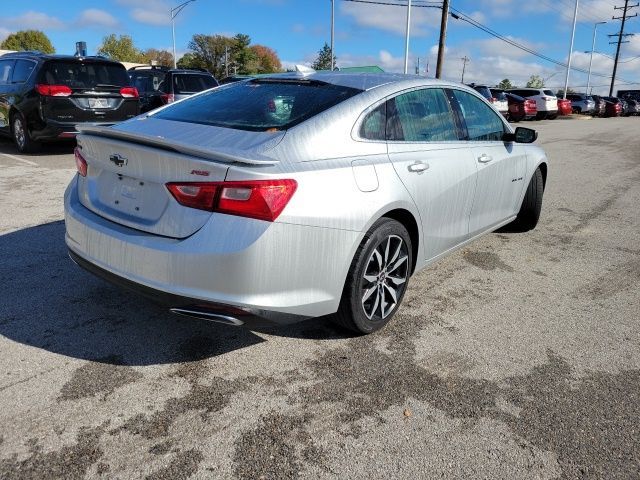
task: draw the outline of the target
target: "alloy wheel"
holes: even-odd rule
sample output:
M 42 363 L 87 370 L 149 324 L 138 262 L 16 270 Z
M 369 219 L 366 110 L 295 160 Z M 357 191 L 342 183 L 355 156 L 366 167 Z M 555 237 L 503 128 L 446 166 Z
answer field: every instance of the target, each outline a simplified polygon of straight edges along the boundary
M 406 244 L 400 236 L 390 235 L 373 250 L 368 260 L 361 282 L 361 300 L 363 311 L 368 319 L 385 319 L 396 307 L 406 287 L 409 271 L 409 256 Z
M 18 147 L 22 149 L 24 147 L 26 139 L 26 134 L 21 118 L 18 117 L 14 120 L 13 125 L 14 137 Z

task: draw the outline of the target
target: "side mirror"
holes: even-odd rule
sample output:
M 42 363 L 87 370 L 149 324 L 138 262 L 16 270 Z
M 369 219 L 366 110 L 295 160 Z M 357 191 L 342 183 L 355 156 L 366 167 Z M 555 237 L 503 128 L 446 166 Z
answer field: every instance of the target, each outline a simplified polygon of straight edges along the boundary
M 538 135 L 536 131 L 532 129 L 524 127 L 517 127 L 514 133 L 505 133 L 502 139 L 506 142 L 527 143 L 532 143 L 536 140 Z

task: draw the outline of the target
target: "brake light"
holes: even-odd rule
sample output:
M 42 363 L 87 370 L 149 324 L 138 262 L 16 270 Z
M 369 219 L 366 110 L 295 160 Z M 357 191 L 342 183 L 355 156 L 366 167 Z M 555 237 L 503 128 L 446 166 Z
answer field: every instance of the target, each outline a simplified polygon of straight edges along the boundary
M 175 99 L 174 94 L 170 94 L 164 93 L 162 94 L 161 95 L 161 99 L 164 104 L 166 104 L 174 102 Z
M 137 88 L 133 87 L 124 87 L 120 89 L 120 94 L 122 97 L 129 98 L 138 98 L 139 96 Z
M 36 89 L 39 94 L 45 96 L 60 96 L 64 97 L 68 96 L 72 94 L 71 88 L 65 85 L 57 85 L 37 84 Z
M 193 208 L 269 221 L 274 221 L 281 213 L 297 189 L 297 181 L 290 179 L 238 181 L 226 182 L 172 182 L 165 185 L 176 200 L 182 205 Z
M 74 152 L 76 166 L 78 173 L 82 176 L 86 178 L 88 165 L 81 153 L 81 149 L 79 147 L 75 147 Z

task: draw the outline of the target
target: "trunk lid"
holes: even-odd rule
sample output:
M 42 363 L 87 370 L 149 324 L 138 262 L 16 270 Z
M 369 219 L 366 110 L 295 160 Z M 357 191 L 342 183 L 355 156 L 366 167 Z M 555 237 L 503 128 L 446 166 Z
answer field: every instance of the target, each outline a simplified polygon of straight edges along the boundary
M 91 211 L 116 223 L 146 232 L 173 238 L 185 238 L 199 230 L 211 216 L 211 212 L 186 207 L 179 204 L 164 185 L 169 182 L 207 182 L 224 181 L 230 163 L 272 164 L 277 162 L 261 153 L 283 136 L 258 132 L 238 132 L 228 129 L 146 118 L 143 122 L 135 120 L 113 127 L 82 126 L 77 142 L 88 165 L 87 177 L 78 177 L 79 201 Z

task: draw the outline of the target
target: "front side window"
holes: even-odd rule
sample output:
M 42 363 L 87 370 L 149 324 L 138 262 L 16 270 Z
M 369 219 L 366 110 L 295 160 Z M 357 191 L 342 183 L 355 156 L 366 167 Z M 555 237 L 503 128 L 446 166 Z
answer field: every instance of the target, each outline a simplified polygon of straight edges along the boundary
M 389 139 L 413 142 L 433 142 L 458 141 L 458 135 L 452 112 L 444 92 L 438 88 L 428 88 L 402 94 L 389 101 L 387 130 Z
M 467 127 L 468 133 L 468 139 L 472 141 L 501 141 L 505 130 L 504 125 L 498 114 L 481 100 L 470 93 L 459 90 L 454 90 L 454 94 L 459 106 Z

